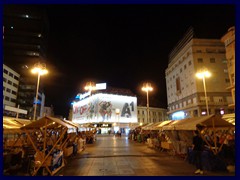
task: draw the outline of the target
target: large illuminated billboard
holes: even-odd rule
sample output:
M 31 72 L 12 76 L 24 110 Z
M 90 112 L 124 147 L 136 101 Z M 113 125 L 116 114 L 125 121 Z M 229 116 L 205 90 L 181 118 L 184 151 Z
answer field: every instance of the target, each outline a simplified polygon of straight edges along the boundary
M 74 122 L 81 123 L 102 122 L 109 122 L 130 123 L 136 123 L 137 121 L 137 98 L 132 96 L 117 95 L 109 94 L 95 94 L 91 96 L 73 104 L 73 115 L 72 117 Z M 115 112 L 117 109 L 120 110 L 119 114 Z

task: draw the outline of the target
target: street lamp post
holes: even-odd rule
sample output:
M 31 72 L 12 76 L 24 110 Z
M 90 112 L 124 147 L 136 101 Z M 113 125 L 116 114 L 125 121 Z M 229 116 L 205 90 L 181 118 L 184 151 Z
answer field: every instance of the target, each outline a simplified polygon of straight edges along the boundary
M 45 63 L 41 63 L 39 62 L 35 64 L 33 69 L 30 71 L 34 74 L 38 74 L 37 86 L 36 91 L 36 95 L 34 103 L 34 109 L 33 120 L 36 120 L 36 112 L 37 108 L 38 94 L 39 89 L 40 77 L 42 75 L 44 75 L 48 73 L 48 70 L 46 69 L 46 65 Z
M 147 97 L 147 123 L 149 120 L 149 98 L 148 95 L 149 97 L 148 92 L 153 90 L 153 88 L 152 88 L 150 83 L 144 83 L 142 89 L 144 91 L 146 91 Z
M 205 97 L 205 101 L 206 105 L 207 115 L 209 115 L 208 102 L 207 98 L 206 85 L 205 80 L 206 76 L 207 78 L 211 76 L 211 73 L 210 72 L 206 70 L 203 70 L 197 73 L 196 74 L 196 75 L 198 78 L 203 80 L 203 84 Z

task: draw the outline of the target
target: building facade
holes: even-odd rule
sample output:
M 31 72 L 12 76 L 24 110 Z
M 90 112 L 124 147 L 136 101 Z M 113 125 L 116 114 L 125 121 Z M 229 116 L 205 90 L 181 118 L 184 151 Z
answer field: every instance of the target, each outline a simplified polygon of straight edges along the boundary
M 163 121 L 168 119 L 167 116 L 167 109 L 160 108 L 154 107 L 149 107 L 149 119 L 147 119 L 147 107 L 145 106 L 137 106 L 137 113 L 138 123 L 144 124 L 149 123 L 154 123 Z
M 205 92 L 203 82 L 202 80 L 196 78 L 196 73 L 206 68 L 213 75 L 205 80 L 207 97 L 209 114 L 222 114 L 231 112 L 234 109 L 229 108 L 227 104 L 233 104 L 231 94 L 226 88 L 230 86 L 230 82 L 225 54 L 225 48 L 220 39 L 201 39 L 195 38 L 193 30 L 191 29 L 186 33 L 184 37 L 171 52 L 169 56 L 169 61 L 167 69 L 165 71 L 167 93 L 168 109 L 168 114 L 171 119 L 182 119 L 188 117 L 193 117 L 207 115 L 207 108 L 205 98 Z
M 229 104 L 230 107 L 234 107 L 235 109 L 235 27 L 230 27 L 232 28 L 229 28 L 227 33 L 221 38 L 221 41 L 224 42 L 226 50 L 226 55 L 228 71 L 230 82 L 230 86 L 226 88 L 229 89 L 231 91 L 232 97 L 232 104 Z
M 3 109 L 7 104 L 7 106 L 16 107 L 17 107 L 17 98 L 19 82 L 20 74 L 19 74 L 13 70 L 9 67 L 4 64 L 3 65 Z M 10 112 L 6 112 L 4 111 L 3 115 L 8 115 L 12 114 Z
M 79 99 L 73 103 L 72 110 L 71 109 L 72 114 L 71 117 L 73 122 L 80 124 L 86 124 L 90 123 L 98 129 L 98 133 L 105 134 L 110 130 L 115 132 L 120 130 L 123 133 L 128 133 L 130 125 L 137 123 L 137 97 L 133 95 L 133 93 L 129 89 L 113 88 L 109 87 L 108 89 L 99 91 L 95 91 L 92 95 L 88 92 L 83 94 L 78 94 L 77 97 L 81 99 Z

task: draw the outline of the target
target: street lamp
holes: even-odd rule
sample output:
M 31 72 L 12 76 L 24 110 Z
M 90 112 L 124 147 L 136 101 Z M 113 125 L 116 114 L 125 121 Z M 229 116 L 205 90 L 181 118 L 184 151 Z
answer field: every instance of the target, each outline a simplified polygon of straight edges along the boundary
M 84 88 L 85 90 L 89 90 L 90 94 L 91 97 L 91 92 L 94 90 L 96 90 L 96 84 L 93 82 L 87 82 L 86 86 Z
M 37 62 L 39 63 L 36 63 L 31 71 L 34 74 L 38 74 L 37 86 L 36 93 L 35 101 L 34 106 L 34 111 L 33 120 L 36 120 L 36 112 L 37 108 L 38 94 L 40 80 L 40 76 L 43 75 L 47 74 L 48 72 L 47 68 L 46 70 L 46 64 L 44 63 Z
M 207 115 L 209 115 L 208 103 L 206 89 L 205 78 L 207 78 L 211 76 L 211 73 L 207 70 L 203 70 L 201 71 L 197 73 L 196 72 L 196 77 L 203 80 L 203 84 L 205 96 L 206 107 L 207 111 Z
M 144 91 L 146 91 L 147 97 L 147 123 L 149 119 L 149 103 L 148 92 L 153 90 L 152 86 L 151 88 L 151 83 L 144 83 L 142 89 Z

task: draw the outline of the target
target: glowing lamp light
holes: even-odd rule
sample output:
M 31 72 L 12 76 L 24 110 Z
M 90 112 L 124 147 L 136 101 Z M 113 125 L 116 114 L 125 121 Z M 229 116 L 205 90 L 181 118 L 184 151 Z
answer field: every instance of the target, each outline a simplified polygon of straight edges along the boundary
M 205 78 L 203 77 L 208 77 L 206 78 L 211 77 L 211 73 L 209 71 L 205 70 L 197 73 L 196 72 L 196 77 L 200 79 Z
M 222 116 L 224 114 L 224 110 L 221 110 L 220 113 Z
M 93 91 L 91 90 L 96 90 L 96 86 L 95 83 L 91 82 L 88 82 L 86 86 L 83 88 L 86 90 Z
M 44 75 L 48 73 L 48 69 L 47 71 L 46 66 L 45 64 L 44 64 L 39 63 L 35 64 L 33 69 L 31 69 L 31 72 L 34 74 Z

